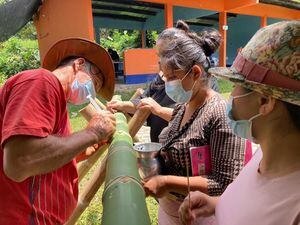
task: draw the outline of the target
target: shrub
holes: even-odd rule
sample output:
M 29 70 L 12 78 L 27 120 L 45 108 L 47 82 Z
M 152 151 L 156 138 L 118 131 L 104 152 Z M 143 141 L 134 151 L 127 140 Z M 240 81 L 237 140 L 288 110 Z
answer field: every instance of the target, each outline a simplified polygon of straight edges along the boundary
M 2 79 L 8 78 L 13 75 L 21 71 L 31 69 L 38 68 L 40 65 L 39 53 L 38 48 L 38 44 L 36 40 L 23 40 L 16 37 L 12 37 L 7 41 L 0 44 L 0 74 Z

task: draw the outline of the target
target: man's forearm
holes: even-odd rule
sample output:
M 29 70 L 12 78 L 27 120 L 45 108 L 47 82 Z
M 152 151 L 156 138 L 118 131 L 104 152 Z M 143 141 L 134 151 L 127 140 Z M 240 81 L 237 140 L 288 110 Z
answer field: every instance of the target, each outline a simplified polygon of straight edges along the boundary
M 24 136 L 15 136 L 8 140 L 4 147 L 4 170 L 7 176 L 16 181 L 21 181 L 31 176 L 47 173 L 55 170 L 63 166 L 70 161 L 77 155 L 93 144 L 97 143 L 97 138 L 94 133 L 87 130 L 85 130 L 66 137 L 49 136 L 45 138 L 41 138 Z

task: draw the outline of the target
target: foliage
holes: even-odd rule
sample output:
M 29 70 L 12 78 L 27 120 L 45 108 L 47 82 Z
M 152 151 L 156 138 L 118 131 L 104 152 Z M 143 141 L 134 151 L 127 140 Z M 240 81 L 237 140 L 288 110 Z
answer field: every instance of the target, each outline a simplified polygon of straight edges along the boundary
M 101 29 L 100 34 L 100 45 L 104 47 L 106 49 L 111 48 L 117 51 L 121 58 L 123 54 L 124 50 L 134 48 L 141 48 L 142 43 L 140 31 L 125 30 L 115 29 Z M 146 46 L 150 48 L 152 48 L 155 44 L 158 35 L 156 31 L 147 31 L 146 34 Z
M 153 48 L 155 46 L 158 36 L 158 32 L 156 31 L 146 31 L 146 46 L 150 48 Z
M 33 40 L 37 40 L 37 32 L 35 27 L 32 21 L 28 22 L 15 36 L 16 37 L 25 40 L 23 39 Z
M 7 41 L 0 44 L 0 74 L 2 75 L 2 79 L 7 78 L 21 71 L 40 67 L 40 65 L 38 48 L 38 44 L 36 40 L 24 40 L 17 37 L 12 37 Z
M 9 2 L 9 0 L 0 0 L 0 5 L 5 3 Z
M 111 48 L 117 51 L 121 58 L 123 53 L 124 49 L 136 48 L 140 47 L 142 41 L 138 40 L 139 36 L 139 32 L 137 31 L 131 31 L 115 29 L 102 29 L 100 33 L 100 45 L 102 46 L 106 49 Z

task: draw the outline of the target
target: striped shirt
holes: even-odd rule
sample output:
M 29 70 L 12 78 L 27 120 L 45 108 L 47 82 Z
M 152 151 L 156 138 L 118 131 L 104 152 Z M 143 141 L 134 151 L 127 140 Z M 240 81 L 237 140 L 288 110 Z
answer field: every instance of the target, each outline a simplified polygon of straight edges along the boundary
M 22 72 L 10 78 L 0 90 L 0 137 L 1 141 L 0 156 L 0 225 L 51 225 L 64 224 L 71 214 L 76 206 L 77 202 L 78 192 L 77 172 L 75 159 L 68 163 L 61 168 L 46 174 L 42 174 L 31 177 L 19 183 L 13 181 L 6 176 L 3 170 L 3 148 L 7 140 L 16 135 L 29 136 L 43 138 L 49 135 L 62 136 L 66 136 L 70 135 L 70 127 L 64 92 L 60 83 L 56 77 L 48 71 L 43 69 L 31 70 Z

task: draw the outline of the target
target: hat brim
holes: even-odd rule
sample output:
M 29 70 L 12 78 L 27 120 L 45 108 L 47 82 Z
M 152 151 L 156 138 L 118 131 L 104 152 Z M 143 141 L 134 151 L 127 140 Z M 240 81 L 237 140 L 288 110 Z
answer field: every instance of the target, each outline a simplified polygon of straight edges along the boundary
M 103 97 L 104 99 L 109 100 L 111 99 L 114 93 L 115 82 L 114 69 L 113 63 L 111 58 L 107 51 L 99 45 L 91 41 L 85 39 L 79 38 L 67 38 L 59 41 L 52 46 L 45 55 L 42 63 L 42 67 L 51 71 L 55 70 L 63 60 L 72 57 L 80 57 L 84 58 L 94 64 L 101 72 L 103 76 L 103 84 L 101 89 L 97 90 L 97 94 Z
M 294 104 L 299 105 L 300 107 L 300 92 L 278 87 L 268 85 L 260 83 L 247 80 L 244 76 L 240 74 L 235 71 L 234 67 L 229 68 L 223 67 L 215 67 L 209 69 L 208 73 L 218 78 L 224 79 L 246 88 L 257 92 L 266 95 L 271 96 L 277 99 Z

